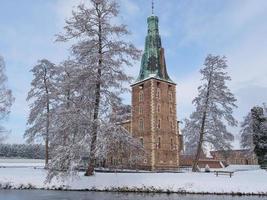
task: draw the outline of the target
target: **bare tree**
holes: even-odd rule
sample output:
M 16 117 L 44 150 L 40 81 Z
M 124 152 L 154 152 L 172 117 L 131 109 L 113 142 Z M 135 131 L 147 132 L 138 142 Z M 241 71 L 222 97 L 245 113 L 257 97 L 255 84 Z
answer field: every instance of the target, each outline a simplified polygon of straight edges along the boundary
M 94 171 L 95 156 L 96 150 L 98 130 L 100 125 L 101 114 L 105 114 L 106 107 L 110 102 L 110 97 L 113 92 L 117 95 L 124 90 L 123 83 L 127 82 L 131 79 L 125 73 L 124 66 L 130 66 L 132 65 L 131 61 L 139 59 L 140 53 L 134 46 L 134 45 L 123 40 L 129 33 L 125 25 L 117 25 L 111 21 L 116 18 L 119 12 L 117 2 L 113 0 L 90 0 L 90 7 L 86 7 L 84 4 L 80 4 L 75 11 L 72 12 L 72 18 L 66 20 L 65 33 L 58 35 L 57 41 L 61 41 L 65 42 L 73 39 L 77 42 L 72 47 L 72 52 L 82 69 L 83 76 L 80 76 L 81 81 L 90 82 L 94 89 L 87 95 L 94 96 L 92 112 L 87 114 L 92 114 L 92 126 L 91 135 L 90 150 L 88 166 L 86 173 L 86 175 L 92 175 Z M 90 73 L 89 77 L 86 75 Z
M 236 126 L 237 122 L 232 115 L 233 111 L 233 108 L 237 107 L 235 104 L 236 100 L 234 96 L 226 85 L 226 81 L 230 81 L 231 79 L 226 72 L 227 64 L 226 58 L 218 56 L 208 55 L 204 64 L 204 68 L 200 70 L 203 84 L 198 89 L 198 96 L 193 100 L 196 110 L 190 115 L 190 119 L 186 120 L 183 132 L 190 141 L 197 145 L 195 149 L 196 153 L 192 171 L 197 171 L 198 162 L 202 151 L 205 149 L 206 145 L 211 145 L 215 150 L 231 149 L 231 142 L 234 138 L 232 134 L 227 129 L 225 122 L 226 122 L 231 126 Z
M 13 98 L 12 94 L 11 90 L 7 88 L 7 77 L 5 74 L 5 64 L 3 59 L 0 55 L 0 121 L 4 120 L 9 115 L 11 106 L 14 101 L 14 96 Z M 4 140 L 6 136 L 7 132 L 7 131 L 4 127 L 0 125 L 0 142 Z
M 34 101 L 30 105 L 30 112 L 27 124 L 30 125 L 29 126 L 24 135 L 29 143 L 35 141 L 38 137 L 44 139 L 45 145 L 45 163 L 47 167 L 49 156 L 49 141 L 51 126 L 51 119 L 52 115 L 53 103 L 55 96 L 56 92 L 55 85 L 55 71 L 56 65 L 45 59 L 44 59 L 39 61 L 37 65 L 33 67 L 31 71 L 34 77 L 31 83 L 32 87 L 28 94 L 27 101 Z

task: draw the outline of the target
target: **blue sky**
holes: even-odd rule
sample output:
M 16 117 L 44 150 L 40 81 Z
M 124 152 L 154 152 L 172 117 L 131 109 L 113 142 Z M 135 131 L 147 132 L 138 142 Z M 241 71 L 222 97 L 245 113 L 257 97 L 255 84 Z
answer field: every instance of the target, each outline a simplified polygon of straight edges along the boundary
M 155 12 L 160 18 L 160 30 L 164 47 L 165 47 L 168 70 L 171 77 L 177 84 L 177 106 L 179 120 L 187 117 L 193 109 L 191 102 L 197 92 L 196 88 L 199 84 L 199 70 L 202 66 L 205 57 L 208 53 L 224 55 L 228 58 L 229 70 L 232 80 L 229 86 L 238 99 L 237 103 L 239 107 L 234 114 L 238 120 L 242 120 L 242 118 L 253 105 L 267 102 L 267 42 L 266 38 L 267 32 L 267 1 L 263 0 L 173 0 L 155 0 Z M 9 120 L 0 122 L 12 131 L 7 141 L 11 143 L 24 143 L 22 136 L 25 130 L 27 117 L 29 111 L 26 99 L 32 77 L 29 71 L 38 59 L 45 58 L 57 63 L 68 57 L 69 44 L 55 43 L 55 34 L 59 33 L 64 25 L 64 19 L 70 17 L 73 6 L 88 0 L 2 0 L 0 4 L 0 54 L 4 57 L 9 79 L 8 83 L 13 92 L 16 99 Z M 121 13 L 117 21 L 127 24 L 132 34 L 129 39 L 139 48 L 143 50 L 147 27 L 146 19 L 151 13 L 151 0 L 118 0 L 121 6 Z M 140 63 L 136 63 L 135 67 L 126 70 L 133 75 L 138 76 Z M 130 95 L 124 95 L 126 104 L 130 102 Z M 239 128 L 231 130 L 236 134 Z M 238 147 L 237 141 L 234 147 Z

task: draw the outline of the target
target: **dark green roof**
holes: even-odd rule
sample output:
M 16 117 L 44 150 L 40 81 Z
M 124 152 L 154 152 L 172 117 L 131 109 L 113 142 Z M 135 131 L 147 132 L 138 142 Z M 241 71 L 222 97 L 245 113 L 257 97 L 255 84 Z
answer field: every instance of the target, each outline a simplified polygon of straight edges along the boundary
M 146 36 L 145 47 L 144 53 L 142 57 L 141 66 L 140 72 L 136 82 L 139 82 L 145 79 L 152 77 L 169 82 L 174 83 L 170 78 L 168 75 L 166 65 L 164 51 L 163 47 L 162 49 L 161 38 L 159 32 L 159 28 L 158 23 L 159 21 L 157 16 L 151 16 L 147 18 L 148 26 L 148 35 Z

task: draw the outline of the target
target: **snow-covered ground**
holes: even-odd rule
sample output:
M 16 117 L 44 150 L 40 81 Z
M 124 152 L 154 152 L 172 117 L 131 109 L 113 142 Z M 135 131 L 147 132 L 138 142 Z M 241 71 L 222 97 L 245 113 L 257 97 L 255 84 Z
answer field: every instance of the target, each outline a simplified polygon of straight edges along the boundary
M 96 173 L 96 175 L 92 177 L 85 177 L 81 174 L 79 178 L 63 182 L 56 180 L 49 184 L 45 184 L 46 170 L 32 167 L 22 168 L 6 167 L 8 168 L 0 168 L 0 187 L 14 188 L 33 187 L 31 188 L 46 189 L 65 188 L 71 190 L 115 190 L 122 191 L 120 190 L 129 191 L 154 191 L 200 193 L 228 193 L 259 194 L 263 194 L 267 195 L 267 171 L 261 170 L 254 167 L 247 169 L 249 171 L 241 171 L 235 170 L 234 176 L 231 178 L 225 175 L 221 175 L 217 177 L 212 173 L 131 173 Z M 238 168 L 237 166 L 232 168 Z

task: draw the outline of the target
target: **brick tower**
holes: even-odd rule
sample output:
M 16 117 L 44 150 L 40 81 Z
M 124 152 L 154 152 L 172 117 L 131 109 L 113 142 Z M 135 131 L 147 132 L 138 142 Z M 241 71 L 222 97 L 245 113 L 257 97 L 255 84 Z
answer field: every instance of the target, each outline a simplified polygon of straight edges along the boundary
M 158 26 L 158 17 L 153 15 L 153 16 L 148 17 L 148 34 L 145 43 L 145 50 L 142 59 L 140 73 L 136 81 L 132 86 L 132 107 L 131 132 L 134 138 L 139 138 L 146 151 L 146 157 L 140 164 L 140 168 L 150 170 L 162 170 L 177 169 L 179 165 L 179 142 L 177 126 L 176 107 L 176 84 L 172 81 L 168 75 L 165 61 L 164 50 L 161 43 L 161 39 Z

